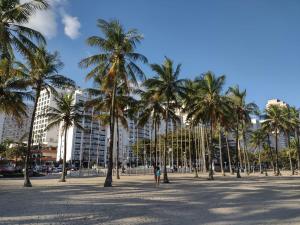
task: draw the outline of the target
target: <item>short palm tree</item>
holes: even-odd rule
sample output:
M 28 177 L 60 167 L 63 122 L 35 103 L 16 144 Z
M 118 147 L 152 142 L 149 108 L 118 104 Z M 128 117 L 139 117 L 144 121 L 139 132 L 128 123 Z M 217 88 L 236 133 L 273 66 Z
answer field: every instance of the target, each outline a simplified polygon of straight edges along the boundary
M 261 150 L 262 146 L 266 140 L 267 136 L 267 135 L 263 129 L 258 129 L 251 133 L 250 143 L 254 148 L 258 150 L 258 156 L 260 171 L 261 175 L 263 173 L 262 169 L 261 158 Z
M 270 105 L 266 110 L 266 118 L 263 122 L 262 124 L 262 128 L 269 132 L 273 133 L 275 137 L 275 143 L 276 163 L 276 171 L 275 175 L 279 176 L 280 174 L 279 166 L 278 147 L 278 135 L 279 133 L 284 131 L 286 120 L 288 117 L 287 112 L 282 106 L 274 105 Z
M 33 0 L 20 4 L 20 0 L 3 0 L 0 4 L 0 29 L 1 33 L 0 44 L 0 58 L 2 59 L 6 58 L 11 62 L 14 57 L 13 49 L 15 48 L 17 50 L 22 54 L 27 56 L 32 54 L 31 53 L 30 49 L 36 48 L 34 41 L 38 41 L 45 44 L 45 40 L 41 33 L 33 29 L 26 27 L 26 24 L 29 20 L 30 16 L 34 14 L 38 10 L 43 10 L 47 9 L 49 5 L 46 0 Z
M 171 119 L 170 110 L 175 110 L 179 105 L 178 101 L 180 96 L 184 96 L 186 92 L 186 89 L 184 85 L 185 80 L 179 79 L 181 64 L 177 65 L 174 69 L 173 61 L 166 57 L 163 65 L 155 64 L 151 64 L 151 69 L 155 72 L 155 76 L 145 81 L 144 84 L 146 88 L 153 91 L 156 95 L 160 97 L 160 100 L 164 103 L 165 111 L 165 117 L 164 115 L 165 122 L 165 126 L 164 159 L 164 183 L 169 183 L 166 166 L 167 162 L 167 154 L 166 152 L 168 148 L 168 127 L 170 119 Z
M 110 92 L 111 96 L 112 96 L 110 105 L 111 107 L 109 114 L 110 118 L 110 136 L 109 155 L 108 170 L 104 186 L 108 187 L 112 186 L 113 153 L 115 118 L 115 103 L 117 87 L 120 83 L 124 83 L 126 88 L 129 89 L 130 83 L 137 85 L 137 77 L 143 79 L 145 76 L 143 72 L 135 62 L 140 61 L 147 64 L 147 57 L 135 52 L 136 44 L 140 42 L 143 38 L 136 29 L 126 31 L 117 19 L 109 22 L 99 19 L 97 25 L 103 33 L 104 37 L 94 36 L 87 38 L 87 45 L 100 49 L 100 53 L 89 57 L 82 60 L 79 65 L 84 68 L 92 68 L 90 72 L 86 76 L 87 79 L 98 77 L 102 83 L 102 90 L 106 92 Z
M 231 98 L 233 105 L 233 110 L 235 118 L 235 122 L 236 128 L 235 127 L 236 145 L 236 166 L 237 178 L 241 178 L 239 168 L 239 153 L 238 149 L 239 149 L 238 145 L 239 141 L 239 131 L 241 124 L 243 129 L 242 130 L 244 139 L 244 143 L 246 143 L 245 137 L 245 133 L 244 133 L 246 125 L 250 123 L 251 121 L 250 114 L 253 114 L 258 113 L 258 108 L 256 104 L 254 103 L 246 103 L 246 94 L 247 94 L 246 90 L 240 90 L 239 86 L 233 86 L 235 87 L 230 87 L 227 92 L 228 96 Z
M 63 164 L 63 168 L 62 175 L 60 181 L 65 183 L 66 171 L 66 164 L 67 142 L 67 133 L 70 127 L 76 127 L 80 129 L 84 130 L 81 124 L 81 122 L 84 116 L 80 111 L 83 107 L 82 103 L 76 103 L 74 97 L 74 93 L 72 92 L 68 94 L 59 94 L 55 96 L 54 100 L 56 104 L 56 107 L 48 107 L 46 115 L 50 121 L 45 129 L 50 129 L 56 126 L 56 127 L 60 126 L 61 130 L 64 135 L 64 145 Z
M 210 131 L 209 151 L 208 155 L 209 165 L 209 179 L 212 180 L 214 179 L 213 174 L 213 159 L 214 155 L 213 136 L 214 130 L 218 124 L 219 119 L 224 107 L 227 102 L 227 97 L 222 95 L 222 91 L 225 81 L 225 76 L 216 77 L 213 73 L 209 71 L 196 80 L 197 86 L 194 95 L 189 102 L 186 107 L 188 113 L 186 118 L 193 120 L 193 124 L 206 123 L 209 125 Z
M 150 89 L 151 90 L 144 91 L 140 91 L 141 99 L 140 103 L 141 109 L 140 109 L 138 125 L 140 126 L 144 126 L 148 121 L 151 121 L 152 126 L 152 130 L 154 130 L 154 152 L 153 150 L 154 165 L 156 166 L 158 165 L 157 152 L 157 135 L 159 127 L 162 121 L 166 114 L 162 99 L 162 97 L 158 95 L 155 91 Z
M 34 102 L 29 133 L 27 154 L 26 155 L 25 160 L 24 187 L 31 187 L 31 183 L 29 179 L 28 170 L 32 140 L 33 132 L 33 126 L 34 120 L 36 116 L 36 111 L 39 97 L 42 90 L 45 89 L 49 92 L 56 93 L 55 87 L 56 88 L 72 87 L 76 85 L 72 80 L 62 75 L 58 74 L 59 69 L 63 66 L 62 62 L 60 61 L 58 53 L 56 52 L 52 54 L 48 52 L 44 47 L 40 47 L 39 49 L 35 50 L 32 58 L 28 59 L 26 64 L 17 64 L 22 71 L 23 75 L 27 80 L 27 84 L 31 87 L 34 92 Z

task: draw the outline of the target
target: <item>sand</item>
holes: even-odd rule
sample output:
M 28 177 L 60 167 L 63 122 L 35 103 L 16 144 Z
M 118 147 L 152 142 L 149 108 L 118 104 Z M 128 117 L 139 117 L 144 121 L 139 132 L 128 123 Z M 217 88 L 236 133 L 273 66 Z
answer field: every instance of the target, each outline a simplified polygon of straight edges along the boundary
M 22 188 L 22 179 L 0 179 L 0 224 L 120 224 L 124 225 L 147 224 L 215 224 L 219 225 L 238 224 L 300 224 L 300 176 L 294 176 L 268 177 L 251 175 L 238 180 L 231 176 L 222 177 L 218 174 L 213 181 L 208 181 L 203 174 L 199 178 L 195 178 L 190 174 L 181 175 L 175 174 L 169 174 L 171 184 L 163 184 L 158 188 L 154 187 L 153 179 L 151 175 L 141 176 L 124 176 L 119 180 L 114 179 L 114 188 L 103 188 L 104 177 L 82 178 L 69 178 L 66 183 L 59 183 L 56 179 L 49 177 L 32 179 L 33 188 Z

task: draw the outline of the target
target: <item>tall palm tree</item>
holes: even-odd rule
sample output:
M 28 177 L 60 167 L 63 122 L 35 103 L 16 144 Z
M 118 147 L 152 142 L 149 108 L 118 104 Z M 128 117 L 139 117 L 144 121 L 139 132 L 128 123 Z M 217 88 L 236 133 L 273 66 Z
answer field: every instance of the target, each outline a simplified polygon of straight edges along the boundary
M 263 173 L 262 169 L 261 158 L 261 150 L 262 146 L 266 140 L 267 136 L 264 130 L 262 129 L 258 129 L 253 132 L 252 132 L 250 140 L 250 144 L 256 149 L 258 149 L 258 156 L 260 171 L 261 175 Z
M 49 118 L 49 122 L 46 129 L 50 129 L 55 126 L 61 126 L 61 130 L 64 135 L 64 145 L 63 164 L 63 168 L 62 175 L 60 181 L 65 183 L 66 169 L 66 164 L 67 142 L 67 133 L 70 127 L 76 127 L 80 129 L 84 130 L 81 124 L 81 122 L 84 116 L 80 111 L 84 105 L 81 103 L 76 103 L 74 97 L 74 92 L 67 94 L 59 94 L 54 97 L 54 100 L 56 104 L 56 107 L 49 107 L 45 115 Z
M 165 112 L 165 130 L 164 153 L 164 183 L 169 183 L 166 166 L 167 162 L 167 153 L 166 153 L 168 146 L 168 130 L 169 120 L 171 119 L 170 110 L 173 110 L 179 106 L 178 99 L 179 101 L 179 96 L 184 96 L 186 92 L 186 89 L 184 85 L 185 80 L 179 78 L 181 68 L 181 64 L 177 65 L 174 69 L 173 61 L 166 57 L 163 65 L 156 64 L 152 64 L 151 69 L 155 72 L 155 76 L 145 81 L 144 85 L 149 89 L 154 91 L 158 96 L 161 96 L 161 100 L 164 102 Z
M 196 80 L 197 85 L 196 90 L 194 95 L 189 102 L 186 107 L 188 113 L 187 118 L 192 120 L 194 124 L 205 123 L 209 124 L 210 132 L 209 151 L 208 155 L 209 165 L 209 179 L 212 180 L 214 179 L 213 174 L 213 155 L 214 157 L 213 137 L 214 130 L 218 123 L 219 118 L 227 100 L 226 96 L 222 96 L 222 89 L 224 85 L 225 81 L 225 76 L 216 77 L 212 72 L 209 71 Z
M 32 94 L 26 89 L 28 88 L 25 77 L 22 75 L 22 71 L 19 70 L 15 63 L 9 65 L 9 61 L 6 59 L 2 59 L 0 62 L 0 112 L 14 117 L 18 120 L 22 118 L 22 115 L 26 115 L 26 105 L 23 101 L 27 99 L 32 100 Z M 7 75 L 6 71 L 9 66 L 10 73 Z
M 30 187 L 32 186 L 29 178 L 28 171 L 32 141 L 34 120 L 36 116 L 36 111 L 39 97 L 42 90 L 44 89 L 52 93 L 56 93 L 55 87 L 56 88 L 71 87 L 75 86 L 74 81 L 62 75 L 58 74 L 59 69 L 61 69 L 63 65 L 59 58 L 58 52 L 50 53 L 46 51 L 45 47 L 41 47 L 33 52 L 33 57 L 28 58 L 26 64 L 19 63 L 18 65 L 22 71 L 23 75 L 27 80 L 27 84 L 31 87 L 34 92 L 34 102 L 28 139 L 28 146 L 27 153 L 25 159 L 24 185 L 24 187 Z
M 228 96 L 232 99 L 235 119 L 236 119 L 235 123 L 236 127 L 235 129 L 236 143 L 236 160 L 237 178 L 241 178 L 239 168 L 239 150 L 238 152 L 239 146 L 239 130 L 241 125 L 243 124 L 243 128 L 248 124 L 251 122 L 250 114 L 254 114 L 258 112 L 258 108 L 256 104 L 254 103 L 246 103 L 246 97 L 247 93 L 246 90 L 240 90 L 239 86 L 233 86 L 235 87 L 230 87 L 227 92 Z M 242 129 L 243 135 L 243 137 L 245 137 L 244 133 L 244 129 Z M 246 143 L 246 141 L 244 138 L 244 143 Z
M 276 171 L 275 175 L 278 176 L 280 175 L 279 165 L 278 148 L 278 135 L 279 133 L 284 131 L 287 117 L 288 118 L 286 109 L 285 111 L 282 106 L 274 105 L 270 105 L 266 110 L 266 118 L 263 122 L 262 124 L 262 128 L 274 134 L 275 138 L 275 143 L 276 163 Z
M 20 0 L 5 0 L 0 2 L 0 58 L 3 59 L 5 58 L 11 62 L 14 57 L 13 49 L 15 48 L 17 51 L 26 56 L 31 55 L 30 49 L 36 48 L 34 41 L 37 41 L 41 43 L 45 43 L 45 40 L 41 33 L 33 29 L 26 27 L 26 24 L 29 20 L 30 16 L 34 14 L 38 10 L 43 10 L 48 9 L 49 5 L 46 0 L 33 0 L 20 4 Z
M 87 80 L 98 76 L 102 82 L 103 90 L 111 93 L 111 106 L 109 114 L 110 116 L 110 134 L 109 157 L 108 170 L 104 186 L 108 187 L 112 186 L 113 153 L 115 118 L 115 99 L 117 87 L 119 83 L 124 83 L 127 88 L 130 82 L 137 86 L 137 75 L 140 79 L 144 79 L 145 76 L 142 70 L 137 66 L 136 62 L 140 61 L 147 64 L 147 57 L 135 52 L 136 44 L 140 42 L 143 38 L 136 29 L 126 31 L 121 24 L 116 19 L 109 22 L 99 19 L 97 25 L 103 33 L 104 37 L 94 36 L 87 38 L 87 45 L 100 49 L 100 53 L 89 57 L 82 60 L 79 65 L 84 68 L 93 68 L 86 76 Z
M 132 117 L 134 105 L 138 102 L 132 97 L 127 95 L 125 89 L 124 85 L 120 84 L 117 88 L 115 99 L 115 115 L 117 134 L 117 163 L 117 179 L 120 179 L 119 174 L 119 168 L 118 164 L 119 160 L 119 121 L 122 125 L 125 129 L 129 129 L 128 128 L 127 118 Z M 111 93 L 101 90 L 101 81 L 97 78 L 93 81 L 95 81 L 95 88 L 91 88 L 87 89 L 88 92 L 92 99 L 86 102 L 86 107 L 94 107 L 94 111 L 96 112 L 96 116 L 93 118 L 100 120 L 104 124 L 110 124 L 110 116 L 109 114 L 111 106 L 112 97 Z

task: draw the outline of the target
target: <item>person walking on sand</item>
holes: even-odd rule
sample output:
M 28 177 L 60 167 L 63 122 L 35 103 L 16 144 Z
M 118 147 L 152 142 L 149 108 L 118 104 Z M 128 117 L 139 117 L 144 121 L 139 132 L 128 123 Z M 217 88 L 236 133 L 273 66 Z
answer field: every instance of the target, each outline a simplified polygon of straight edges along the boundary
M 156 174 L 157 166 L 155 165 L 153 165 L 154 175 L 154 179 L 156 184 L 157 177 Z
M 160 176 L 161 174 L 160 167 L 156 167 L 156 186 L 158 187 L 160 183 Z

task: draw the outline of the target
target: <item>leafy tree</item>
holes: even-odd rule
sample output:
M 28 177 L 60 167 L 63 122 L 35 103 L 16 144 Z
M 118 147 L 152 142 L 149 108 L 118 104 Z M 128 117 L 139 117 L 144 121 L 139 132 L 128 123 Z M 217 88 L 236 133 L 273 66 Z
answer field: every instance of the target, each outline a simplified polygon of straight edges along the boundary
M 230 87 L 227 92 L 228 96 L 232 99 L 233 105 L 233 110 L 236 122 L 235 121 L 236 129 L 235 127 L 236 145 L 236 160 L 237 178 L 241 178 L 239 170 L 239 153 L 238 149 L 239 149 L 238 145 L 239 141 L 239 131 L 241 124 L 242 126 L 242 135 L 244 140 L 244 144 L 246 144 L 246 138 L 245 131 L 246 125 L 250 123 L 251 121 L 250 114 L 258 113 L 258 108 L 256 104 L 254 103 L 246 103 L 246 90 L 241 91 L 238 85 L 233 87 Z
M 109 92 L 112 97 L 111 99 L 109 115 L 110 117 L 110 136 L 109 155 L 108 170 L 106 179 L 104 185 L 106 187 L 112 186 L 113 153 L 115 118 L 115 109 L 116 105 L 115 103 L 117 87 L 120 83 L 124 83 L 128 93 L 130 84 L 137 85 L 137 76 L 143 79 L 145 76 L 142 70 L 137 66 L 136 62 L 140 61 L 147 64 L 147 57 L 135 52 L 136 44 L 140 42 L 143 38 L 136 29 L 126 31 L 121 24 L 117 20 L 107 21 L 99 19 L 97 25 L 103 33 L 104 37 L 94 36 L 87 38 L 87 45 L 100 49 L 100 53 L 89 57 L 82 60 L 79 65 L 84 68 L 92 68 L 90 72 L 86 75 L 87 79 L 98 77 L 102 83 L 102 91 Z
M 33 29 L 26 27 L 26 24 L 29 20 L 30 16 L 34 14 L 38 10 L 43 10 L 48 9 L 49 5 L 46 0 L 33 0 L 20 4 L 20 0 L 2 0 L 0 3 L 0 56 L 1 59 L 7 59 L 11 63 L 14 56 L 13 49 L 15 49 L 22 54 L 27 56 L 31 55 L 31 50 L 36 48 L 34 41 L 37 41 L 41 43 L 45 43 L 45 40 L 41 33 Z
M 23 100 L 31 100 L 33 95 L 27 90 L 28 86 L 25 78 L 15 63 L 9 65 L 9 61 L 6 59 L 2 59 L 0 62 L 0 112 L 9 115 L 13 116 L 19 123 L 22 116 L 26 115 L 26 105 Z M 9 66 L 11 72 L 7 75 L 6 71 Z
M 171 118 L 170 110 L 173 109 L 179 108 L 179 105 L 178 101 L 180 96 L 184 96 L 186 91 L 184 84 L 185 80 L 179 78 L 181 68 L 181 64 L 177 65 L 174 69 L 173 61 L 168 58 L 166 58 L 163 65 L 155 64 L 151 64 L 151 69 L 155 72 L 155 76 L 146 80 L 144 84 L 147 89 L 151 90 L 164 102 L 165 114 L 164 118 L 165 120 L 165 130 L 164 163 L 164 183 L 170 183 L 167 174 L 167 170 L 166 166 L 167 160 L 167 153 L 166 153 L 168 146 L 168 125 Z
M 212 180 L 214 179 L 213 174 L 213 170 L 212 165 L 214 152 L 213 139 L 213 134 L 218 123 L 221 114 L 224 108 L 227 103 L 227 97 L 222 95 L 222 91 L 225 81 L 225 76 L 216 77 L 213 73 L 209 71 L 196 80 L 197 85 L 194 95 L 189 102 L 186 107 L 188 112 L 187 119 L 191 119 L 194 124 L 205 123 L 209 124 L 210 133 L 209 150 L 208 154 L 209 166 L 209 179 Z
M 61 129 L 64 134 L 64 144 L 63 165 L 63 170 L 62 175 L 60 181 L 65 183 L 66 169 L 66 164 L 67 142 L 67 133 L 70 127 L 74 126 L 80 129 L 84 130 L 81 124 L 81 122 L 84 116 L 80 111 L 83 105 L 80 102 L 76 103 L 74 97 L 74 91 L 69 94 L 60 94 L 56 95 L 54 99 L 57 107 L 49 107 L 45 115 L 48 117 L 49 121 L 48 126 L 47 124 L 46 130 L 51 128 L 55 126 L 57 127 L 61 125 Z
M 264 130 L 263 129 L 259 129 L 257 130 L 256 130 L 251 134 L 250 143 L 254 148 L 258 150 L 258 157 L 260 169 L 260 173 L 262 174 L 263 173 L 262 169 L 261 156 L 261 149 L 263 144 L 266 140 L 267 136 Z
M 72 80 L 62 75 L 58 74 L 58 71 L 62 68 L 63 64 L 60 60 L 57 52 L 51 53 L 47 52 L 46 47 L 41 47 L 33 52 L 33 57 L 27 59 L 26 65 L 19 63 L 18 65 L 22 71 L 23 76 L 27 78 L 27 85 L 31 87 L 34 92 L 34 102 L 28 139 L 27 153 L 25 159 L 24 187 L 32 187 L 31 183 L 29 179 L 28 171 L 30 156 L 33 132 L 33 126 L 34 120 L 36 116 L 36 111 L 39 97 L 42 90 L 44 89 L 54 94 L 56 93 L 56 88 L 61 88 L 72 87 L 76 84 Z
M 279 164 L 278 145 L 278 135 L 279 133 L 284 131 L 287 117 L 288 118 L 286 109 L 285 111 L 282 106 L 274 105 L 270 105 L 266 110 L 266 118 L 262 124 L 263 129 L 267 130 L 269 132 L 273 133 L 275 137 L 275 143 L 276 163 L 276 171 L 275 175 L 279 176 L 280 174 Z

